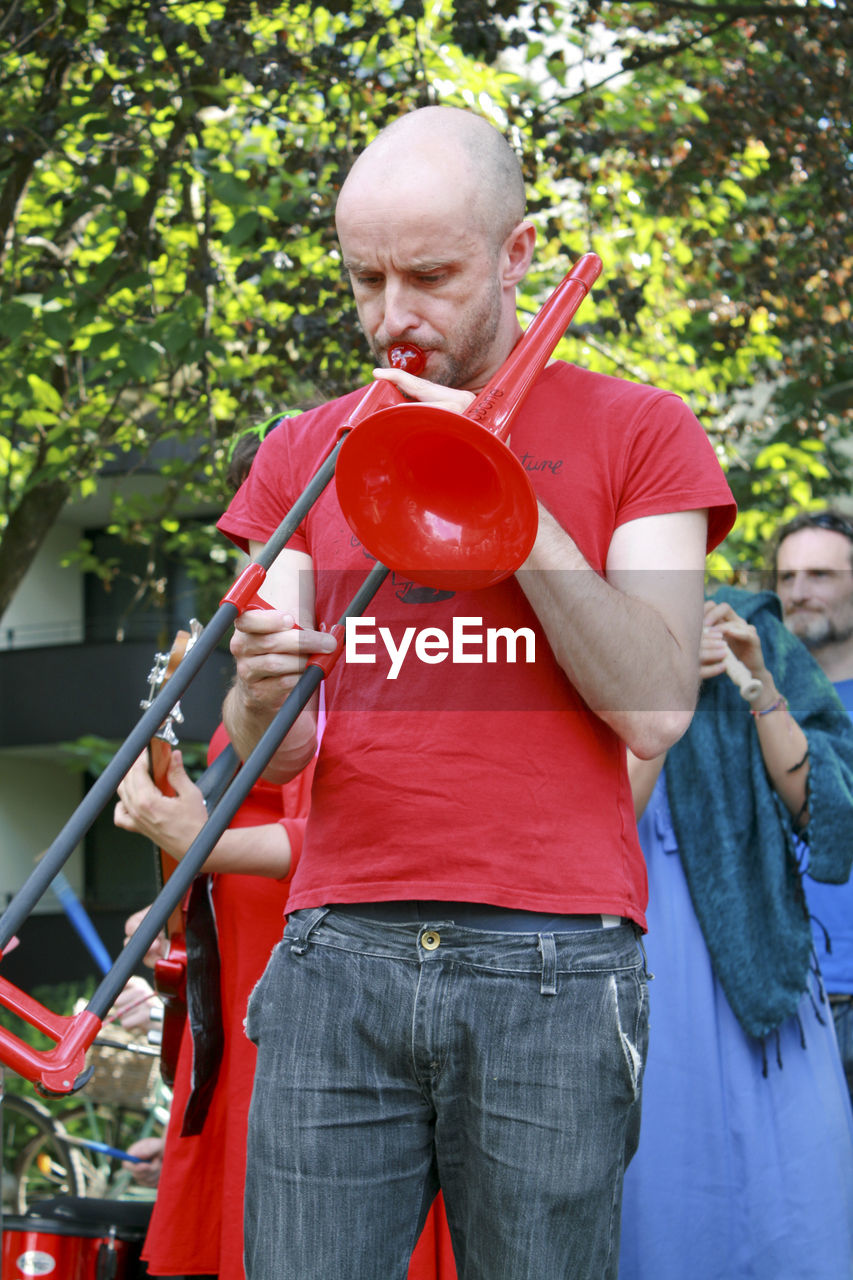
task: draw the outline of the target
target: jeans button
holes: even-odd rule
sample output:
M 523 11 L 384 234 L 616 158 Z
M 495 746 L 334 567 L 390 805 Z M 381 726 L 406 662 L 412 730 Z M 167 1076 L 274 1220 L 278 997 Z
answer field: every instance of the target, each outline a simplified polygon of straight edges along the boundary
M 429 951 L 435 950 L 439 945 L 441 940 L 439 932 L 429 930 L 423 934 L 421 941 L 424 948 Z

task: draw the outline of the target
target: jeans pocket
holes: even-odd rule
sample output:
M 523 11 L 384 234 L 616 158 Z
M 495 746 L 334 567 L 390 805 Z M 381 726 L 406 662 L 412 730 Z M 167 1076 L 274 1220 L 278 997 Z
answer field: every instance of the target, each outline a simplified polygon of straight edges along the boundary
M 276 946 L 263 973 L 249 995 L 244 1023 L 245 1032 L 247 1037 L 253 1044 L 258 1045 L 263 1027 L 264 1001 L 266 992 L 269 985 L 269 975 L 282 944 L 280 941 Z
M 634 1098 L 638 1098 L 648 1049 L 648 997 L 646 981 L 639 970 L 614 974 L 616 1009 L 620 1040 Z

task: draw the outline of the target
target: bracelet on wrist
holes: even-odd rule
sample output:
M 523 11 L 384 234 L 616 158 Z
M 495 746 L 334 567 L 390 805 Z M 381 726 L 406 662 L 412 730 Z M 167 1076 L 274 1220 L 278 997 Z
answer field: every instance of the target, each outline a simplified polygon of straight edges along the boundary
M 756 718 L 764 716 L 769 714 L 784 706 L 787 710 L 788 704 L 787 700 L 784 696 L 780 695 L 774 703 L 767 707 L 761 710 L 757 710 L 750 708 L 750 714 Z

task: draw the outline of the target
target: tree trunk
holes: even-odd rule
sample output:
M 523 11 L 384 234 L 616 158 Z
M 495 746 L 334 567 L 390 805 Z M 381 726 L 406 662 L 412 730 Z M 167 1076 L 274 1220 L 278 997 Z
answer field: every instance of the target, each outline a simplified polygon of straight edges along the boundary
M 5 612 L 45 538 L 53 526 L 70 494 L 70 484 L 60 479 L 42 482 L 26 492 L 11 514 L 0 541 L 0 617 Z

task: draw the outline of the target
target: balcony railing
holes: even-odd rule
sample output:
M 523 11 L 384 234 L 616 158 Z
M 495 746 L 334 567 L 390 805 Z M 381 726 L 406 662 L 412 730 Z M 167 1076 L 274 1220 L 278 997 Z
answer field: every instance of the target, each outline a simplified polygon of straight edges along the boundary
M 78 644 L 83 641 L 83 624 L 79 621 L 62 620 L 64 621 L 7 626 L 0 628 L 0 651 L 15 649 Z

